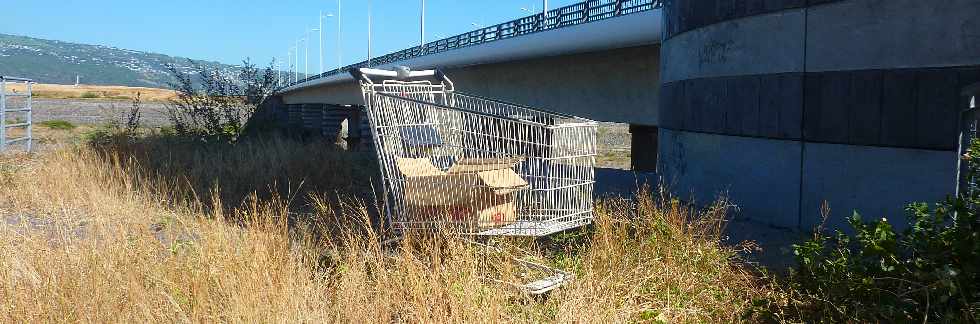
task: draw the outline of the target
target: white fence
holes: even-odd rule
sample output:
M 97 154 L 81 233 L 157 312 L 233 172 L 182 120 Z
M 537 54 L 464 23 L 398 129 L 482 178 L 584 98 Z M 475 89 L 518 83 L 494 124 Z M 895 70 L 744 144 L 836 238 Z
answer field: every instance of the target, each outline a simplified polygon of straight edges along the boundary
M 0 76 L 0 152 L 4 152 L 14 145 L 18 145 L 26 151 L 31 151 L 33 138 L 32 103 L 32 89 L 34 82 L 28 79 Z

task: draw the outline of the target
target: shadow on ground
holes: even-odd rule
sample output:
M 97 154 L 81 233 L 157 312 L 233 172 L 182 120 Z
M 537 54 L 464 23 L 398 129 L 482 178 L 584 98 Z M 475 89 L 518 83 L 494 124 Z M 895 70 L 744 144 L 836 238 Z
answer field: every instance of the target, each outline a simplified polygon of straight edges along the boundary
M 808 234 L 797 230 L 776 227 L 749 219 L 749 215 L 734 214 L 730 216 L 730 220 L 726 229 L 726 243 L 734 245 L 747 241 L 755 242 L 760 250 L 744 254 L 748 261 L 758 264 L 778 273 L 783 273 L 794 264 L 792 249 L 792 244 L 800 242 Z M 660 180 L 656 173 L 607 168 L 596 168 L 596 175 L 595 194 L 597 198 L 613 196 L 629 197 L 635 195 L 645 185 L 656 187 Z
M 149 136 L 140 138 L 112 137 L 96 141 L 91 144 L 105 161 L 130 161 L 122 164 L 132 176 L 157 179 L 183 188 L 184 199 L 198 199 L 207 204 L 217 202 L 227 210 L 240 206 L 254 193 L 259 199 L 280 198 L 287 200 L 290 216 L 301 217 L 311 212 L 310 197 L 321 197 L 335 206 L 357 201 L 371 203 L 377 200 L 373 190 L 381 189 L 371 181 L 378 178 L 378 168 L 372 152 L 350 152 L 331 142 L 316 139 L 304 141 L 276 136 L 245 139 L 236 143 L 182 139 L 171 136 Z M 747 220 L 741 215 L 735 215 L 727 228 L 728 243 L 737 244 L 743 241 L 755 241 L 762 249 L 748 255 L 748 259 L 780 272 L 793 262 L 789 247 L 801 237 L 800 233 L 784 229 L 775 228 Z M 613 196 L 632 197 L 645 185 L 657 186 L 659 179 L 655 173 L 638 172 L 618 169 L 596 168 L 595 196 L 599 198 Z M 374 225 L 381 226 L 376 206 L 363 206 L 368 209 Z
M 289 215 L 309 213 L 313 209 L 310 202 L 314 196 L 338 205 L 343 201 L 349 202 L 373 200 L 371 180 L 377 178 L 374 156 L 365 152 L 348 152 L 336 144 L 321 139 L 299 140 L 278 136 L 247 138 L 231 143 L 226 141 L 195 138 L 183 138 L 171 135 L 154 135 L 134 137 L 111 134 L 91 140 L 90 145 L 109 166 L 118 162 L 134 178 L 155 182 L 156 186 L 165 186 L 176 199 L 197 200 L 210 207 L 220 204 L 225 211 L 244 205 L 252 194 L 261 200 L 276 198 L 288 202 Z

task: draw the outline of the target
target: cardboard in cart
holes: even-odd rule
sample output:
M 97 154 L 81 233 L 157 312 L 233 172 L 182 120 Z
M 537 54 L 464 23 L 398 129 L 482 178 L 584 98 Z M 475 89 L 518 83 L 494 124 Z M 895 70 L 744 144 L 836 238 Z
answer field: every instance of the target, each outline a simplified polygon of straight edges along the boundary
M 425 222 L 441 221 L 452 224 L 473 225 L 481 229 L 493 228 L 513 224 L 516 220 L 516 208 L 514 193 L 527 187 L 528 183 L 516 173 L 513 168 L 521 159 L 464 159 L 459 161 L 447 171 L 443 171 L 433 165 L 429 159 L 396 158 L 396 165 L 405 178 L 404 187 L 404 198 L 412 221 Z

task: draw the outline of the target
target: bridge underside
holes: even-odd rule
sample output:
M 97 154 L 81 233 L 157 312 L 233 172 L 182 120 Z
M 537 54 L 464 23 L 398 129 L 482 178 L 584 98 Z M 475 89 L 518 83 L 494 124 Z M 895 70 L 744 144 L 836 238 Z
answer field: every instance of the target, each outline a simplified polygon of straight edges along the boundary
M 637 158 L 633 166 L 640 170 L 655 170 L 656 156 L 660 70 L 660 45 L 646 45 L 611 50 L 488 64 L 443 68 L 445 72 L 454 82 L 458 91 L 608 122 L 629 123 L 634 134 L 633 156 Z M 363 100 L 358 87 L 352 80 L 291 91 L 282 96 L 282 102 L 287 105 L 340 105 L 363 106 Z

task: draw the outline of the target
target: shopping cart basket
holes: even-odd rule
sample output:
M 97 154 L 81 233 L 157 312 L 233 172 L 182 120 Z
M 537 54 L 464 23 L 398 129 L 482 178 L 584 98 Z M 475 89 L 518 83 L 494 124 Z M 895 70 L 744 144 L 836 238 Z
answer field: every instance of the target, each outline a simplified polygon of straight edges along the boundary
M 589 224 L 593 217 L 593 194 L 597 123 L 586 119 L 455 92 L 452 81 L 438 70 L 418 71 L 400 68 L 393 71 L 374 69 L 358 69 L 351 72 L 362 88 L 385 190 L 384 203 L 388 220 L 395 230 L 422 229 L 451 229 L 468 234 L 510 236 L 543 236 Z

